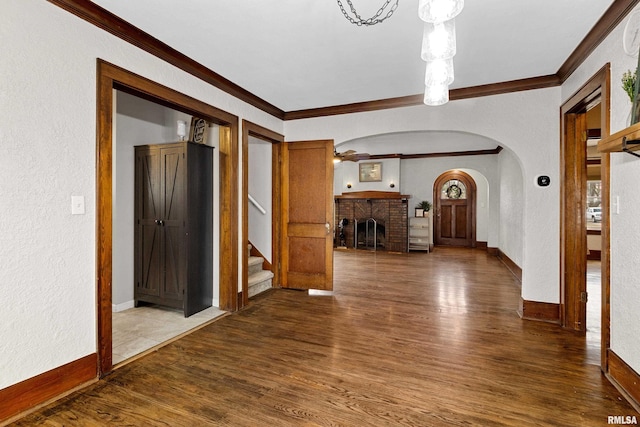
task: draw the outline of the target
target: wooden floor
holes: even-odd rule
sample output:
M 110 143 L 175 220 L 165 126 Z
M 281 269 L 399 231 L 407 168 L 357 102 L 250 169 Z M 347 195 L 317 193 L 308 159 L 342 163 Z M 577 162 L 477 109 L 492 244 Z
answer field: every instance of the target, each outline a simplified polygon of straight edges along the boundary
M 589 360 L 598 360 L 598 349 L 587 348 L 586 340 L 547 323 L 523 321 L 516 315 L 520 292 L 518 283 L 497 259 L 480 250 L 438 248 L 432 253 L 391 254 L 360 251 L 338 251 L 335 255 L 335 291 L 333 296 L 313 296 L 295 290 L 275 290 L 256 298 L 247 309 L 224 318 L 119 369 L 105 379 L 23 419 L 14 425 L 85 426 L 196 426 L 215 425 L 246 426 L 318 425 L 327 426 L 605 426 L 609 415 L 638 415 Z

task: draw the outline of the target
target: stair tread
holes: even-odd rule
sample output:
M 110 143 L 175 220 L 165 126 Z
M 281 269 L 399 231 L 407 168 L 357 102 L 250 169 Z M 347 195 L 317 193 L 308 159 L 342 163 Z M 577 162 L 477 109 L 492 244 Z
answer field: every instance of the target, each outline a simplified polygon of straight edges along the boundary
M 273 274 L 271 271 L 267 270 L 261 270 L 261 271 L 253 274 L 248 277 L 248 282 L 249 286 L 250 286 L 254 284 L 262 282 L 269 279 L 273 278 Z
M 264 257 L 249 256 L 248 265 L 250 266 L 258 264 L 260 264 L 264 261 Z

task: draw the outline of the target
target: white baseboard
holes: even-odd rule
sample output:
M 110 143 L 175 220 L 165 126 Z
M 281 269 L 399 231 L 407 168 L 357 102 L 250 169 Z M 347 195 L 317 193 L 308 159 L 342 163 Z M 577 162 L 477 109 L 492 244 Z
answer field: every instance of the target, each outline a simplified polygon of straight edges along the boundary
M 112 312 L 120 312 L 134 307 L 134 300 L 132 300 L 119 304 L 112 304 Z

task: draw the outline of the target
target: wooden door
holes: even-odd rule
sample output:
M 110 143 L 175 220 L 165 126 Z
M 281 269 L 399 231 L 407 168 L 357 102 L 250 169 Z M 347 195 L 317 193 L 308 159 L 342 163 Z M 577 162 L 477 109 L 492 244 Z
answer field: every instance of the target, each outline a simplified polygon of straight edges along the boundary
M 161 268 L 160 257 L 161 239 L 158 221 L 161 217 L 160 163 L 160 154 L 158 150 L 147 147 L 136 147 L 135 195 L 136 199 L 135 214 L 136 219 L 135 228 L 135 281 L 136 301 L 140 295 L 160 297 L 160 280 Z
M 321 141 L 289 142 L 284 143 L 282 157 L 282 274 L 281 283 L 284 288 L 333 290 L 333 140 L 323 140 Z
M 586 186 L 587 182 L 586 171 L 586 144 L 587 126 L 585 113 L 575 114 L 564 114 L 564 139 L 562 171 L 563 187 L 561 191 L 561 299 L 564 303 L 562 310 L 562 325 L 582 333 L 586 333 L 586 306 L 587 302 L 586 289 L 587 285 L 586 274 L 587 248 L 586 223 Z
M 163 268 L 160 285 L 160 295 L 163 299 L 175 301 L 175 306 L 182 307 L 181 303 L 183 299 L 186 279 L 185 264 L 186 257 L 185 248 L 185 222 L 184 213 L 186 200 L 185 155 L 185 146 L 181 144 L 161 149 L 161 194 L 162 212 L 160 225 L 161 229 L 161 264 Z
M 451 171 L 439 176 L 434 185 L 435 221 L 435 244 L 440 245 L 475 247 L 475 196 L 476 188 L 475 183 L 469 175 L 461 171 Z

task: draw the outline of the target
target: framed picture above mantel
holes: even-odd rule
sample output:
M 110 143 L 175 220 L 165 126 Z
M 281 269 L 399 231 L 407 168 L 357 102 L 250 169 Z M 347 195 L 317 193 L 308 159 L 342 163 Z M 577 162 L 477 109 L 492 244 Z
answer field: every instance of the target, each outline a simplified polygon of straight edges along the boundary
M 359 182 L 378 182 L 382 181 L 382 162 L 367 162 L 365 163 L 359 163 Z

